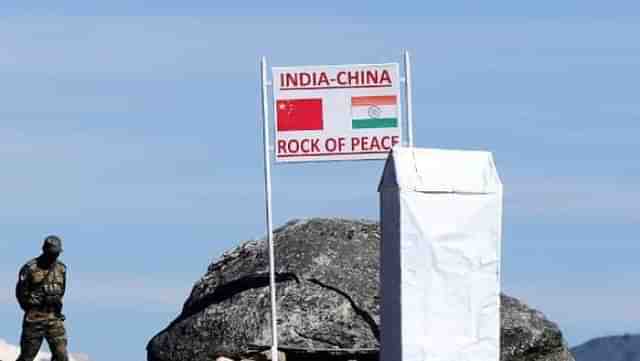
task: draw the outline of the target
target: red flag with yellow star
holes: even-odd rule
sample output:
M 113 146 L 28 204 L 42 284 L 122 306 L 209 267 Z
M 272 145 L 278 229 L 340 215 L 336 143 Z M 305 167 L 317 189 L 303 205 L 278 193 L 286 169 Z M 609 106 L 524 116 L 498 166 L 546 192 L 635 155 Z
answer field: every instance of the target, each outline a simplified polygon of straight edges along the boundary
M 277 116 L 277 127 L 278 131 L 291 131 L 314 130 L 323 130 L 323 110 L 321 98 L 313 98 L 311 99 L 299 99 L 277 100 L 276 104 Z

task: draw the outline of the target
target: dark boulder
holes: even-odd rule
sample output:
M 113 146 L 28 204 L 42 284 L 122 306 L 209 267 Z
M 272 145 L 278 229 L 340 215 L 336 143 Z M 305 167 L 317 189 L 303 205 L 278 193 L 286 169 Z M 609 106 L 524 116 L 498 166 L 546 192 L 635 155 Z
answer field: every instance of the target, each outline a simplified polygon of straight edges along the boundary
M 337 219 L 312 219 L 290 222 L 275 232 L 279 342 L 289 361 L 301 359 L 344 360 L 377 360 L 379 343 L 379 226 L 372 222 Z M 196 283 L 178 318 L 151 340 L 147 347 L 149 361 L 203 361 L 222 356 L 238 359 L 255 356 L 270 346 L 270 300 L 268 284 L 268 258 L 266 241 L 247 241 L 224 255 L 209 267 L 207 273 Z M 538 312 L 530 310 L 513 298 L 503 297 L 503 360 L 524 361 L 547 361 L 571 360 L 559 330 Z
M 540 312 L 528 307 L 516 299 L 502 294 L 501 299 L 501 360 L 506 361 L 574 361 L 560 330 L 556 324 L 550 321 Z

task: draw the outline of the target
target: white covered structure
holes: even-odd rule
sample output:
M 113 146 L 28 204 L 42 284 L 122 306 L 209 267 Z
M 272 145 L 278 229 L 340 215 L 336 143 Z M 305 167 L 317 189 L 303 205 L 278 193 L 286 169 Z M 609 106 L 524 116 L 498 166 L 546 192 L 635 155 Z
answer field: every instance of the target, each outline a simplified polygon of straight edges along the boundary
M 381 314 L 381 361 L 500 361 L 500 271 L 501 249 L 502 187 L 490 152 L 409 148 L 395 147 L 387 160 L 379 189 L 380 196 L 382 237 L 381 254 L 382 307 Z

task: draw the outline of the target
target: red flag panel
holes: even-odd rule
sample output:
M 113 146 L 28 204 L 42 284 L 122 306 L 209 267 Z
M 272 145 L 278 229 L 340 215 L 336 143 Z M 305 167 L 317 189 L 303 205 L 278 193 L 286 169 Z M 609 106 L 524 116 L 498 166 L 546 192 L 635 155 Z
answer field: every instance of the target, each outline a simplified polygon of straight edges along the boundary
M 322 98 L 314 98 L 312 99 L 299 99 L 277 100 L 276 104 L 277 116 L 277 127 L 278 131 L 323 130 L 323 119 Z

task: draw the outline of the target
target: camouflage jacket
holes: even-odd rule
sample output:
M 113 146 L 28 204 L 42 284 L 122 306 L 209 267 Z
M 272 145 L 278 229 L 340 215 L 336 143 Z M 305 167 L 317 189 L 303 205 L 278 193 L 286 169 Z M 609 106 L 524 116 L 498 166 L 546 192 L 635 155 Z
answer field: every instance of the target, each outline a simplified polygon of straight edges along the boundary
M 61 313 L 63 297 L 66 289 L 66 267 L 63 263 L 58 261 L 48 269 L 43 269 L 39 264 L 38 257 L 26 263 L 21 269 L 16 287 L 16 296 L 19 304 L 24 311 L 38 310 L 39 311 Z

